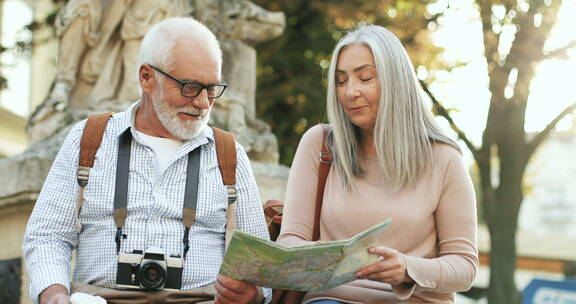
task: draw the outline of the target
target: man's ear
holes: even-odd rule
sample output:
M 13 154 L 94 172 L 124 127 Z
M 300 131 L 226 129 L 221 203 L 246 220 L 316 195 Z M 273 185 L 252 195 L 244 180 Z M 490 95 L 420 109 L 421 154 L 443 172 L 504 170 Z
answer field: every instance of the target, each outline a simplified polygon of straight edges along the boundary
M 140 66 L 139 71 L 139 82 L 143 92 L 148 93 L 150 93 L 152 89 L 156 86 L 156 83 L 155 76 L 152 69 L 149 65 L 144 64 Z

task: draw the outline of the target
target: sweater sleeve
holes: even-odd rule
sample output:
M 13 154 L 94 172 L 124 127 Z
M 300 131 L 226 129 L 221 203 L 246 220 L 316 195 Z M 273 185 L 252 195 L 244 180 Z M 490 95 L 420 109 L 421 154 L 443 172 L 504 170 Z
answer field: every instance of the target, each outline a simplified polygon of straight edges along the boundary
M 303 245 L 311 242 L 314 222 L 315 205 L 315 201 L 318 178 L 319 156 L 321 149 L 323 133 L 322 126 L 318 125 L 313 127 L 304 134 L 299 144 L 291 167 L 287 184 L 281 231 L 278 239 L 278 243 L 289 246 Z
M 416 290 L 423 290 L 441 293 L 450 293 L 468 290 L 473 282 L 478 268 L 478 255 L 476 243 L 477 233 L 477 222 L 476 205 L 473 185 L 464 165 L 462 158 L 455 150 L 447 151 L 443 149 L 442 153 L 448 152 L 449 158 L 445 167 L 444 178 L 440 197 L 435 214 L 435 218 L 438 242 L 438 257 L 432 259 L 409 256 L 405 256 L 408 275 L 416 282 Z

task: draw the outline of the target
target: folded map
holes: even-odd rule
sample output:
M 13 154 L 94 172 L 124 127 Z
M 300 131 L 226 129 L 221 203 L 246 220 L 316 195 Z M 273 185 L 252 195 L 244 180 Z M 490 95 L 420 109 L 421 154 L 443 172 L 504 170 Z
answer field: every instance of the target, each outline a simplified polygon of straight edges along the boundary
M 259 286 L 266 287 L 304 291 L 312 291 L 329 289 L 356 279 L 354 273 L 358 270 L 377 261 L 378 255 L 369 254 L 367 249 L 381 243 L 381 238 L 392 219 L 388 219 L 346 240 L 323 242 L 318 242 L 302 246 L 288 247 L 236 230 L 233 234 L 222 265 L 220 270 L 221 274 Z

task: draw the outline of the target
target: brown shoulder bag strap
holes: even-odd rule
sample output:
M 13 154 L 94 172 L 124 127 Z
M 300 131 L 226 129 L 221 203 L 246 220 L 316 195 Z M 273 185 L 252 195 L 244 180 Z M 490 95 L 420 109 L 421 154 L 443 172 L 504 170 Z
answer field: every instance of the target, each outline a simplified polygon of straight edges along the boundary
M 77 226 L 77 230 L 80 231 L 81 227 L 78 218 L 83 202 L 83 195 L 84 189 L 88 182 L 90 170 L 93 166 L 96 153 L 101 143 L 103 136 L 105 130 L 110 117 L 113 115 L 113 111 L 108 113 L 96 114 L 89 116 L 83 131 L 80 143 L 80 149 L 79 162 L 77 172 L 77 181 L 79 185 L 79 190 L 76 207 L 75 214 Z
M 233 231 L 236 225 L 236 221 L 235 212 L 237 195 L 236 188 L 236 174 L 237 160 L 235 140 L 232 134 L 226 131 L 213 127 L 213 130 L 219 167 L 223 182 L 227 189 L 228 201 L 228 207 L 226 213 L 227 222 L 225 240 L 225 247 L 227 248 Z
M 326 181 L 331 168 L 332 160 L 332 154 L 328 150 L 327 145 L 327 141 L 328 135 L 330 131 L 330 126 L 326 124 L 322 124 L 323 131 L 322 148 L 319 157 L 319 161 L 318 178 L 316 200 L 314 220 L 314 226 L 312 238 L 312 241 L 316 241 L 319 240 L 320 234 L 320 218 Z

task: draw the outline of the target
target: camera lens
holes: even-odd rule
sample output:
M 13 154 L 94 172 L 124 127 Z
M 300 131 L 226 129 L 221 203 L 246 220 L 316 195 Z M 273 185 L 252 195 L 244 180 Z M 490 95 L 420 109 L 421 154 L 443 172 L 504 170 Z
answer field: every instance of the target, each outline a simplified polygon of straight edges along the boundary
M 163 266 L 155 262 L 149 262 L 141 265 L 139 273 L 140 277 L 140 285 L 144 288 L 153 290 L 155 289 L 159 289 L 163 288 L 166 280 L 166 272 Z

